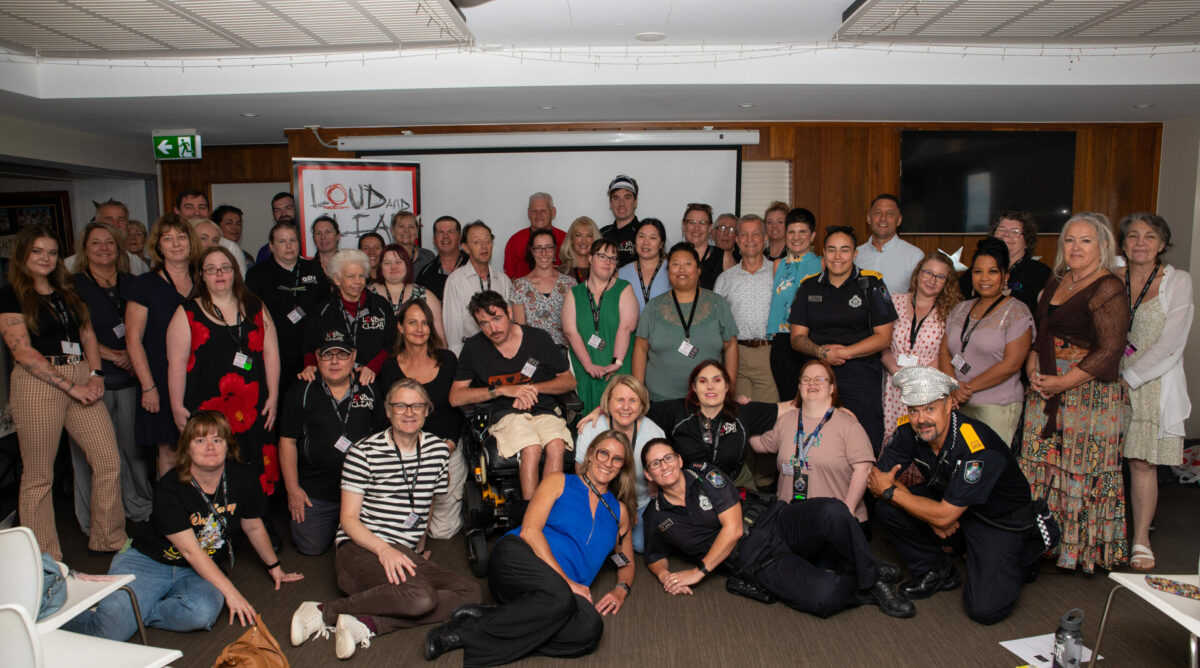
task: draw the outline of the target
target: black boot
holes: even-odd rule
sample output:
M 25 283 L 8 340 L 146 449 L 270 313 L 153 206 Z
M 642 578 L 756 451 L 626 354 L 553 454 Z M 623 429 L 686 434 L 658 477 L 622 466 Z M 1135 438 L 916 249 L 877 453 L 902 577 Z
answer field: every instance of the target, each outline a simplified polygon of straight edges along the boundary
M 858 595 L 859 604 L 874 604 L 884 613 L 890 616 L 901 618 L 913 617 L 916 613 L 915 607 L 911 601 L 900 596 L 895 589 L 894 585 L 878 578 L 873 586 L 869 589 L 860 591 Z
M 900 586 L 899 593 L 909 600 L 925 599 L 940 591 L 952 590 L 962 585 L 961 577 L 952 562 L 947 560 L 943 567 L 934 569 L 917 578 L 909 581 Z
M 426 637 L 425 644 L 425 660 L 433 660 L 445 653 L 462 647 L 462 641 L 457 631 L 458 624 L 454 619 L 444 624 L 431 628 Z

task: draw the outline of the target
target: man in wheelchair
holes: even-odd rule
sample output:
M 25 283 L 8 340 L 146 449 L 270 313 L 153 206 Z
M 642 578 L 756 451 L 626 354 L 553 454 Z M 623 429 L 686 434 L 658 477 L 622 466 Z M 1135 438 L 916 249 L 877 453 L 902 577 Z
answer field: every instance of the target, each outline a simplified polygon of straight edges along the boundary
M 554 396 L 573 390 L 576 384 L 567 364 L 566 357 L 543 330 L 513 323 L 509 305 L 499 293 L 490 290 L 477 293 L 468 304 L 468 312 L 482 330 L 464 342 L 455 379 L 448 396 L 453 407 L 480 404 L 486 407 L 491 418 L 490 435 L 495 439 L 498 453 L 505 458 L 519 457 L 522 498 L 531 499 L 539 481 L 538 464 L 544 455 L 543 475 L 562 471 L 565 451 L 574 448 L 571 433 L 565 421 L 558 413 Z

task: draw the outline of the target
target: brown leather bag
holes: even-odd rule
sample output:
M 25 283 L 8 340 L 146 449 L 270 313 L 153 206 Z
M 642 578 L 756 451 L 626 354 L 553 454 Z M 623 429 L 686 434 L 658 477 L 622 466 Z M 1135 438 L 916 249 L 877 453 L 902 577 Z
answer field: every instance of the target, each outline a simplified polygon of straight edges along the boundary
M 214 668 L 289 668 L 289 663 L 279 644 L 266 628 L 260 615 L 255 615 L 255 625 L 249 629 L 237 640 L 225 647 L 214 663 Z

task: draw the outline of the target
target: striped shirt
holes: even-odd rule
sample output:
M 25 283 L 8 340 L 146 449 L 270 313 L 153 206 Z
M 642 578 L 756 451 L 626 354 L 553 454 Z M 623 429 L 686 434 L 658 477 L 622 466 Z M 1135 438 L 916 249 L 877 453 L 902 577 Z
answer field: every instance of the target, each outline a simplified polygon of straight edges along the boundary
M 386 542 L 415 549 L 426 529 L 434 495 L 448 491 L 448 471 L 449 449 L 445 441 L 430 433 L 421 432 L 418 452 L 403 455 L 393 443 L 390 428 L 358 441 L 347 451 L 343 467 L 341 489 L 364 497 L 358 518 L 366 528 Z M 339 545 L 350 538 L 340 526 L 335 540 Z M 412 512 L 417 519 L 410 527 L 404 528 L 405 520 Z

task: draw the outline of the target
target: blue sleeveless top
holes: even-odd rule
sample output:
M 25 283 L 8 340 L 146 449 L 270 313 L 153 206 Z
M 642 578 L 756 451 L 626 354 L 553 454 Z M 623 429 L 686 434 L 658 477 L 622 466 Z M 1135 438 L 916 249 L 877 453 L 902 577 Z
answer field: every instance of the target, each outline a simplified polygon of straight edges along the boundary
M 553 505 L 543 531 L 554 557 L 569 579 L 589 587 L 605 561 L 615 546 L 619 525 L 602 503 L 597 503 L 594 518 L 589 515 L 589 489 L 580 477 L 575 475 L 565 475 L 563 492 Z M 606 491 L 603 498 L 619 518 L 621 507 L 612 491 Z M 508 533 L 520 536 L 521 526 Z

